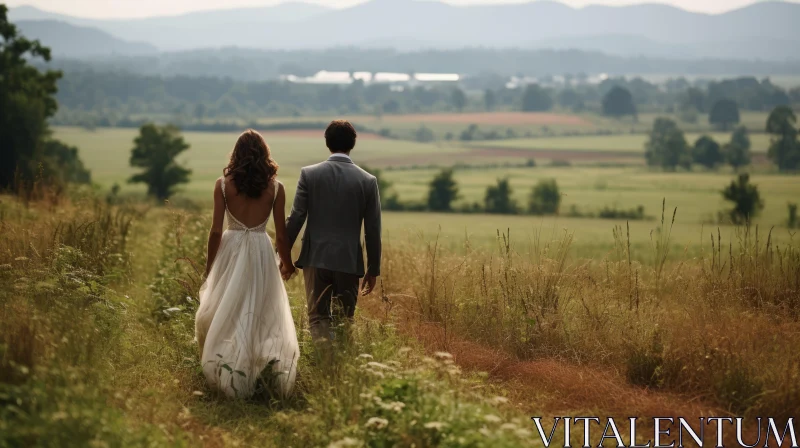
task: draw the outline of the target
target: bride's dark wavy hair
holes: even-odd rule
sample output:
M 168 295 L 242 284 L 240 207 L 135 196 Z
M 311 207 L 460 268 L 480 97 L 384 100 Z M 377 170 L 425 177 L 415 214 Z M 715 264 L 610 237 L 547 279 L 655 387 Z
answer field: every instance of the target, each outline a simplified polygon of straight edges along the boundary
M 251 198 L 259 198 L 268 187 L 277 174 L 279 166 L 271 157 L 269 147 L 261 134 L 254 130 L 248 129 L 239 136 L 231 155 L 229 163 L 223 171 L 224 176 L 231 176 L 238 193 L 242 193 Z

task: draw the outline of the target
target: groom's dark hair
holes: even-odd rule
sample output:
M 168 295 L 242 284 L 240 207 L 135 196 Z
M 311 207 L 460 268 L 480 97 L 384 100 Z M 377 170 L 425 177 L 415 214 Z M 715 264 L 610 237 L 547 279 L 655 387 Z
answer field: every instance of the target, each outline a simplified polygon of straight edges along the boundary
M 348 153 L 355 147 L 357 135 L 356 131 L 352 124 L 345 120 L 335 120 L 330 123 L 325 132 L 326 145 L 331 152 L 336 153 Z

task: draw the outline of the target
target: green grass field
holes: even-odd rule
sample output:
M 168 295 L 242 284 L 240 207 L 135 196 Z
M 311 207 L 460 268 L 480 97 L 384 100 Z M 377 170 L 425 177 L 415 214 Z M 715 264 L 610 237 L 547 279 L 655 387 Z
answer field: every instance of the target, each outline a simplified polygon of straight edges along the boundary
M 129 156 L 137 130 L 131 129 L 101 129 L 92 131 L 76 128 L 56 127 L 55 137 L 79 148 L 83 160 L 92 171 L 94 181 L 107 188 L 118 182 L 125 191 L 145 191 L 141 186 L 128 186 L 125 181 L 136 171 L 129 167 Z M 220 177 L 239 133 L 185 132 L 184 137 L 192 147 L 178 158 L 193 170 L 192 181 L 182 189 L 185 195 L 195 199 L 205 197 L 212 187 L 214 180 Z M 317 138 L 265 133 L 265 137 L 271 148 L 272 154 L 281 166 L 280 176 L 288 186 L 296 182 L 300 167 L 325 160 L 329 154 L 321 135 Z M 393 140 L 361 139 L 358 144 L 358 160 L 369 162 L 382 159 L 402 161 L 433 154 L 440 155 L 454 154 L 466 150 L 449 145 L 423 144 Z
M 524 168 L 456 171 L 455 178 L 460 185 L 461 202 L 483 201 L 487 186 L 495 183 L 498 178 L 506 177 L 510 179 L 515 198 L 521 206 L 527 204 L 527 199 L 533 186 L 542 179 L 556 179 L 562 194 L 562 210 L 566 211 L 573 205 L 583 212 L 596 211 L 604 206 L 628 209 L 643 205 L 647 214 L 653 216 L 659 215 L 662 199 L 666 198 L 668 206 L 679 208 L 678 222 L 692 224 L 714 221 L 717 211 L 727 208 L 720 192 L 734 177 L 732 173 L 671 173 L 651 172 L 644 168 L 627 167 L 622 168 L 583 167 L 549 168 Z M 765 202 L 765 209 L 756 222 L 772 225 L 781 225 L 786 219 L 786 202 L 796 201 L 800 188 L 800 176 L 754 174 L 750 180 L 758 185 Z M 393 187 L 402 200 L 423 200 L 426 196 L 430 179 L 436 174 L 435 170 L 389 171 L 386 176 L 394 183 Z
M 696 123 L 682 122 L 676 114 L 643 112 L 634 120 L 630 118 L 614 119 L 587 112 L 577 114 L 567 110 L 557 110 L 550 113 L 497 112 L 493 113 L 474 112 L 456 113 L 381 115 L 362 115 L 345 117 L 357 125 L 375 131 L 386 129 L 402 138 L 410 139 L 421 126 L 427 127 L 433 131 L 437 139 L 443 140 L 448 132 L 456 138 L 471 124 L 477 124 L 482 132 L 496 131 L 503 135 L 509 128 L 519 136 L 546 137 L 580 134 L 593 134 L 599 131 L 611 132 L 615 134 L 646 133 L 651 129 L 655 120 L 660 117 L 665 117 L 675 120 L 686 133 L 709 133 L 717 131 L 709 124 L 707 114 L 699 114 Z M 763 112 L 741 111 L 741 123 L 754 133 L 762 133 L 769 113 Z M 314 115 L 301 117 L 281 118 L 272 117 L 259 119 L 258 123 L 269 124 L 292 122 L 323 122 L 342 117 L 337 115 Z
M 655 218 L 660 217 L 662 200 L 666 198 L 669 213 L 677 206 L 676 245 L 688 245 L 700 242 L 700 235 L 713 227 L 718 213 L 728 207 L 719 192 L 734 178 L 732 171 L 679 173 L 654 172 L 642 167 L 609 167 L 583 165 L 569 167 L 501 168 L 456 170 L 456 178 L 460 187 L 460 203 L 482 202 L 487 186 L 494 184 L 498 178 L 509 177 L 517 203 L 524 207 L 533 186 L 542 179 L 556 179 L 562 193 L 562 214 L 566 214 L 573 206 L 583 213 L 595 213 L 604 206 L 628 209 L 644 206 L 646 214 Z M 448 215 L 405 213 L 387 213 L 385 227 L 390 235 L 422 233 L 430 237 L 441 226 L 442 236 L 454 247 L 463 246 L 466 235 L 477 244 L 493 245 L 497 230 L 511 227 L 514 236 L 530 238 L 536 229 L 568 229 L 576 234 L 576 251 L 590 256 L 605 252 L 613 246 L 611 231 L 614 225 L 625 222 L 598 219 L 518 217 L 491 215 Z M 142 194 L 143 185 L 128 185 L 125 180 L 134 172 L 127 164 L 135 129 L 109 129 L 90 131 L 72 128 L 55 128 L 55 136 L 80 148 L 82 157 L 92 172 L 94 180 L 105 189 L 118 182 L 124 193 Z M 380 166 L 408 166 L 417 162 L 446 166 L 466 161 L 474 163 L 496 163 L 503 160 L 486 151 L 480 152 L 454 144 L 423 144 L 392 140 L 362 139 L 353 153 L 355 162 Z M 192 147 L 180 158 L 193 170 L 192 181 L 182 188 L 178 196 L 209 204 L 214 180 L 219 177 L 236 138 L 237 133 L 207 133 L 189 132 L 184 135 Z M 299 168 L 325 159 L 328 153 L 321 139 L 266 133 L 275 159 L 281 164 L 280 178 L 287 187 L 288 195 L 293 194 Z M 758 185 L 765 203 L 763 213 L 753 221 L 763 227 L 776 226 L 786 234 L 787 202 L 796 202 L 800 189 L 800 177 L 756 172 L 751 180 Z M 385 170 L 385 175 L 402 201 L 423 201 L 426 197 L 429 183 L 437 169 Z M 608 149 L 611 139 L 621 139 L 633 151 L 635 135 L 615 137 L 577 138 L 588 148 Z M 636 245 L 646 247 L 649 243 L 649 231 L 656 226 L 655 220 L 633 223 L 633 238 Z M 567 155 L 575 137 L 550 139 Z

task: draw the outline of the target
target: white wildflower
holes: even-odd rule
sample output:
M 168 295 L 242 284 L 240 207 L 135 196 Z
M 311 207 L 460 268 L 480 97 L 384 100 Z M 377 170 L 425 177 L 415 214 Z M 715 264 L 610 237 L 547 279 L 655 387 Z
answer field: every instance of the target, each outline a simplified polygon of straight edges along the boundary
M 520 428 L 515 431 L 516 435 L 521 438 L 529 438 L 532 434 L 532 432 L 527 429 L 524 428 Z
M 518 427 L 516 424 L 512 423 L 505 423 L 500 426 L 500 429 L 505 430 L 510 430 L 512 431 L 517 429 Z
M 508 403 L 509 400 L 505 397 L 500 396 L 496 396 L 492 398 L 491 397 L 490 402 L 495 405 L 504 404 Z
M 424 424 L 424 427 L 428 429 L 434 429 L 438 431 L 443 429 L 447 424 L 448 423 L 434 421 L 432 422 L 428 422 Z
M 413 350 L 409 347 L 401 347 L 398 352 L 401 354 L 405 354 L 410 352 Z
M 202 396 L 205 394 L 201 391 L 196 391 L 198 390 L 194 391 L 193 390 L 193 395 L 198 396 Z
M 384 373 L 380 371 L 368 370 L 366 371 L 377 377 L 382 379 L 386 377 L 385 376 Z
M 488 414 L 483 416 L 484 420 L 490 423 L 499 423 L 503 420 L 501 418 L 495 415 L 492 414 Z
M 388 410 L 400 413 L 403 409 L 405 406 L 404 402 L 394 401 L 393 402 L 385 403 L 381 403 L 381 407 L 386 410 Z
M 486 428 L 487 427 L 483 427 L 479 429 L 479 433 L 487 437 L 491 437 L 491 431 Z
M 364 359 L 373 359 L 373 356 L 365 353 L 366 354 L 361 354 L 357 357 L 359 358 Z
M 380 429 L 384 428 L 389 424 L 388 420 L 381 418 L 377 417 L 373 417 L 369 419 L 365 425 L 365 427 L 370 428 Z
M 329 444 L 327 448 L 335 448 L 354 447 L 363 446 L 363 443 L 359 440 L 348 437 L 345 438 Z
M 452 359 L 453 357 L 450 353 L 441 351 L 439 351 L 434 353 L 434 357 L 441 360 Z
M 386 370 L 391 371 L 395 369 L 385 364 L 373 361 L 367 363 L 367 366 L 372 368 L 375 369 Z

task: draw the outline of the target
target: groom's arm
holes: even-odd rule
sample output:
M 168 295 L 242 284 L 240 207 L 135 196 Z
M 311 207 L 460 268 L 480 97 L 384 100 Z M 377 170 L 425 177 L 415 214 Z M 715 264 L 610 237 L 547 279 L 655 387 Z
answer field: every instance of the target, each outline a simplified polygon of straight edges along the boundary
M 308 201 L 308 192 L 304 169 L 302 168 L 298 182 L 292 209 L 289 216 L 286 221 L 286 232 L 290 250 L 293 247 L 306 220 L 308 211 L 307 207 Z
M 364 222 L 366 253 L 367 251 L 367 276 L 380 277 L 382 244 L 381 241 L 381 212 L 380 195 L 376 179 L 373 178 L 372 194 L 368 195 L 366 206 Z

